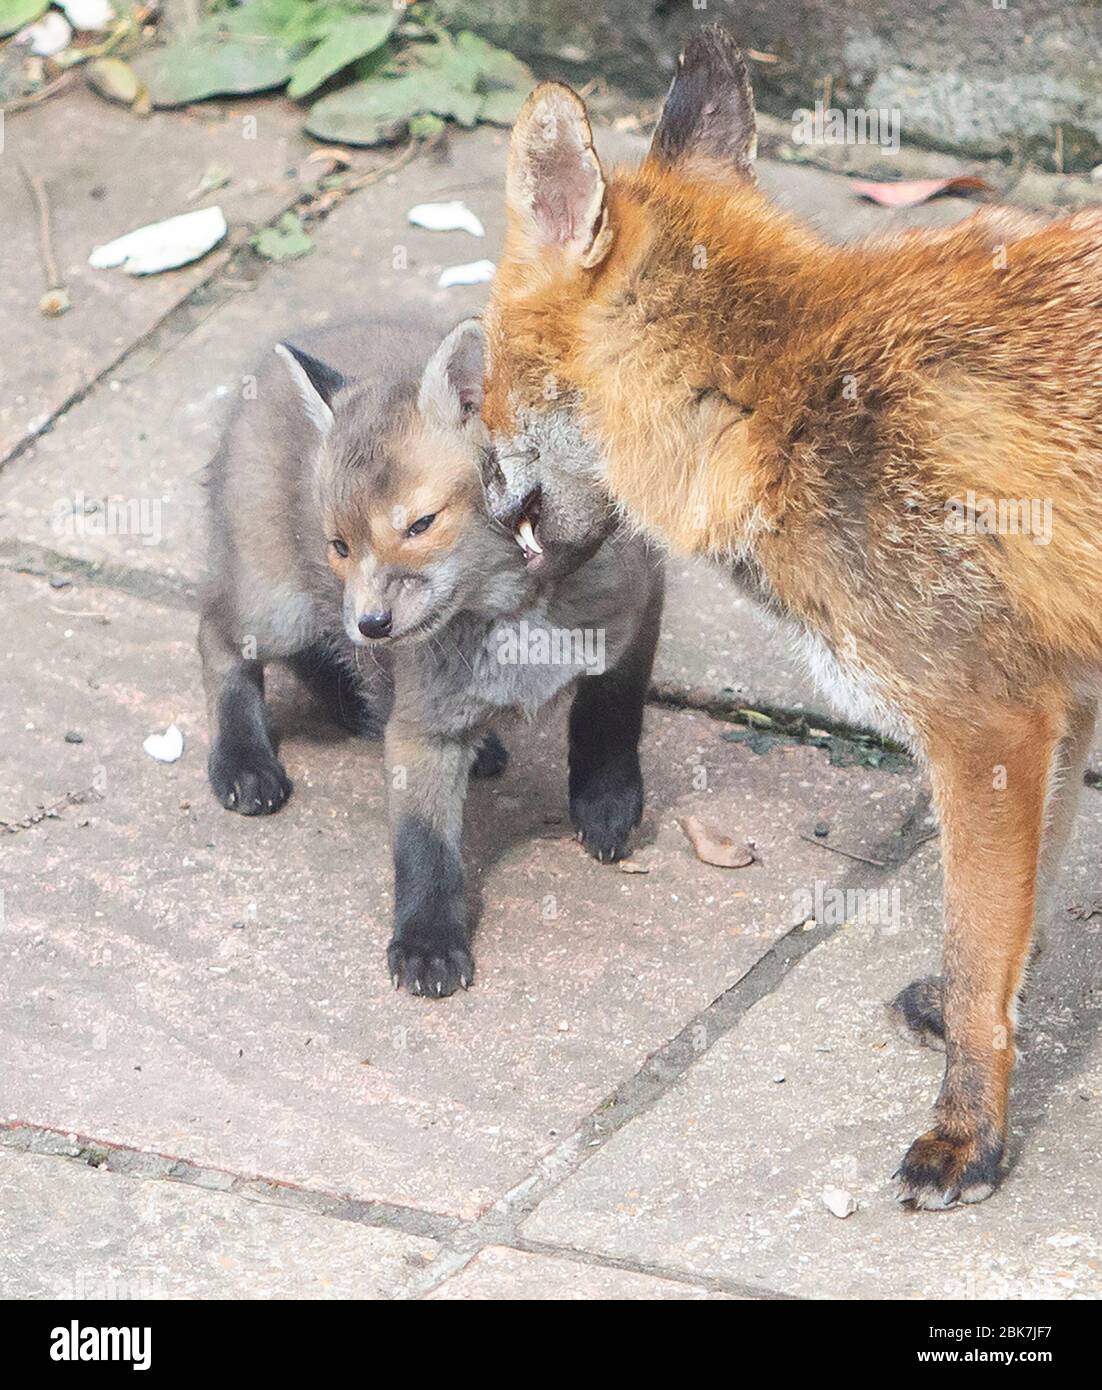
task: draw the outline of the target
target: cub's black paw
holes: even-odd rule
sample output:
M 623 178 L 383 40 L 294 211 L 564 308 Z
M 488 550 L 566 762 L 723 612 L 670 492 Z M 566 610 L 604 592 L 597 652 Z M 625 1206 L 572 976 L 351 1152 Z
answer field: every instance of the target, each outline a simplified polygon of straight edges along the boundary
M 509 756 L 507 751 L 496 734 L 491 731 L 485 735 L 478 746 L 471 769 L 471 777 L 483 779 L 499 776 L 506 768 Z
M 581 842 L 592 856 L 602 862 L 615 862 L 625 855 L 632 830 L 640 823 L 643 811 L 643 782 L 636 764 L 633 768 L 612 767 L 588 778 L 583 787 L 572 790 L 570 805 L 571 820 Z
M 935 1127 L 913 1143 L 895 1176 L 898 1199 L 922 1210 L 945 1210 L 959 1203 L 976 1203 L 992 1195 L 999 1182 L 1004 1146 L 1000 1139 L 955 1136 Z
M 434 998 L 450 996 L 460 987 L 468 990 L 474 978 L 474 962 L 467 944 L 431 931 L 420 931 L 415 928 L 405 928 L 401 935 L 393 938 L 387 949 L 388 970 L 395 989 L 404 988 L 413 994 Z
M 213 791 L 224 807 L 247 816 L 271 814 L 280 809 L 291 793 L 292 785 L 281 763 L 271 750 L 248 744 L 238 744 L 219 739 L 212 749 L 208 762 L 208 774 Z
M 912 1041 L 937 1051 L 945 1052 L 945 1029 L 943 1011 L 942 979 L 934 976 L 915 980 L 899 993 L 888 1007 L 891 1018 L 899 1030 Z

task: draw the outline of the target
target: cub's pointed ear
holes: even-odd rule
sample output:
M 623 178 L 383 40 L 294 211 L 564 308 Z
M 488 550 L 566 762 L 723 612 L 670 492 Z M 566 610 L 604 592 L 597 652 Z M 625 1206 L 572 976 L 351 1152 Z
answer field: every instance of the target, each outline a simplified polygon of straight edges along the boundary
M 486 339 L 482 324 L 477 318 L 464 320 L 451 331 L 427 363 L 422 377 L 418 398 L 418 407 L 423 416 L 448 429 L 457 429 L 478 416 L 483 401 L 483 381 L 486 364 Z
M 592 143 L 592 134 L 584 103 L 570 88 L 554 82 L 539 85 L 524 105 L 513 128 L 509 153 L 506 191 L 508 207 L 535 251 L 558 246 L 583 268 L 590 268 L 602 262 L 611 245 L 612 232 L 607 213 L 604 176 Z
M 332 400 L 347 381 L 342 374 L 305 352 L 281 341 L 275 347 L 275 351 L 285 363 L 301 397 L 307 416 L 322 434 L 326 434 L 333 424 Z
M 733 172 L 751 179 L 756 151 L 756 123 L 752 89 L 743 56 L 730 33 L 717 24 L 701 30 L 690 40 L 679 59 L 677 71 L 670 86 L 648 156 L 649 161 L 677 168 L 688 168 L 706 177 Z

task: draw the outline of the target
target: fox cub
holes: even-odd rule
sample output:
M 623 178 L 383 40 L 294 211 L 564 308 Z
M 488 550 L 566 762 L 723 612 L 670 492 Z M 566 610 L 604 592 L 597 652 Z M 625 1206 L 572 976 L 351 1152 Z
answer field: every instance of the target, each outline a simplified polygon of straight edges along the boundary
M 249 816 L 277 811 L 291 793 L 264 698 L 264 667 L 272 660 L 286 661 L 335 718 L 363 736 L 385 735 L 395 879 L 395 916 L 387 963 L 396 988 L 438 997 L 470 985 L 474 974 L 460 854 L 467 776 L 501 772 L 507 756 L 490 725 L 508 712 L 531 716 L 562 691 L 574 687 L 569 723 L 569 811 L 581 842 L 600 861 L 621 857 L 644 804 L 638 745 L 663 598 L 661 565 L 644 540 L 618 535 L 604 500 L 580 486 L 563 501 L 573 529 L 571 543 L 544 554 L 531 527 L 521 527 L 521 546 L 485 512 L 479 464 L 486 437 L 480 418 L 484 356 L 483 328 L 472 319 L 444 339 L 379 320 L 321 332 L 292 345 L 283 343 L 259 376 L 255 400 L 242 402 L 211 468 L 210 572 L 202 603 L 200 642 L 211 738 L 208 778 L 223 806 Z
M 602 172 L 582 101 L 563 85 L 540 86 L 517 118 L 509 156 L 507 237 L 487 316 L 491 353 L 484 416 L 499 451 L 486 480 L 502 520 L 540 514 L 533 536 L 550 552 L 558 514 L 554 477 L 590 478 L 638 526 L 684 550 L 711 556 L 792 629 L 824 684 L 850 714 L 905 739 L 929 764 L 942 831 L 946 931 L 943 975 L 915 982 L 894 1002 L 898 1019 L 920 1039 L 946 1048 L 946 1069 L 933 1127 L 912 1144 L 898 1173 L 900 1197 L 923 1209 L 981 1200 L 993 1191 L 1005 1160 L 1017 1003 L 1036 919 L 1043 921 L 1070 826 L 1094 723 L 1102 654 L 1102 214 L 1086 212 L 1042 227 L 1029 219 L 983 215 L 951 230 L 856 246 L 830 247 L 767 204 L 754 182 L 755 118 L 745 63 L 722 28 L 699 32 L 682 56 L 646 160 L 638 170 Z M 1013 520 L 995 530 L 988 517 L 1004 509 Z

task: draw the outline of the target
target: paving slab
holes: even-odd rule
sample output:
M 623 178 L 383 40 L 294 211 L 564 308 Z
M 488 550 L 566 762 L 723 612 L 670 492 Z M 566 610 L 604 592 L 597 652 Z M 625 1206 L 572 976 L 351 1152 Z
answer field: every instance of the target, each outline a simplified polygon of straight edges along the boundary
M 438 1252 L 436 1242 L 401 1232 L 333 1219 L 180 1184 L 134 1178 L 99 1171 L 67 1159 L 0 1151 L 0 1299 L 126 1300 L 383 1299 L 396 1297 Z
M 587 858 L 567 827 L 563 715 L 503 735 L 517 756 L 502 782 L 473 789 L 468 818 L 472 894 L 480 911 L 477 987 L 448 1001 L 428 1002 L 393 992 L 381 961 L 389 932 L 391 885 L 379 748 L 305 723 L 289 689 L 281 705 L 286 762 L 297 789 L 288 807 L 273 820 L 239 818 L 219 808 L 204 783 L 205 743 L 193 615 L 83 583 L 58 592 L 40 578 L 0 573 L 6 629 L 0 650 L 21 679 L 4 690 L 0 817 L 10 820 L 92 786 L 103 795 L 4 839 L 4 911 L 0 939 L 0 1120 L 31 1123 L 337 1193 L 471 1216 L 513 1185 L 661 1045 L 743 975 L 800 916 L 795 890 L 816 878 L 834 884 L 852 865 L 799 837 L 827 818 L 840 845 L 866 853 L 907 815 L 918 794 L 916 778 L 832 767 L 821 750 L 791 746 L 762 757 L 720 738 L 723 726 L 697 713 L 649 710 L 644 750 L 649 799 L 637 857 L 650 872 L 630 875 Z M 739 872 L 711 868 L 695 861 L 674 818 L 691 811 L 756 844 L 762 862 Z M 174 720 L 188 740 L 180 763 L 162 766 L 141 752 L 143 737 Z
M 427 1295 L 427 1301 L 568 1301 L 731 1300 L 736 1296 L 638 1272 L 557 1257 L 524 1252 L 504 1247 L 489 1247 L 479 1252 L 462 1270 Z
M 220 268 L 247 228 L 268 220 L 302 191 L 295 170 L 313 146 L 301 131 L 301 113 L 289 103 L 255 99 L 183 113 L 156 112 L 144 120 L 78 86 L 63 95 L 6 118 L 0 173 L 0 205 L 4 210 L 4 235 L 0 244 L 0 312 L 5 328 L 5 350 L 0 370 L 0 462 L 76 394 L 82 391 L 177 304 Z M 224 245 L 195 265 L 136 280 L 117 270 L 93 270 L 87 263 L 92 248 L 145 224 L 202 207 L 221 205 L 232 232 Z M 59 318 L 44 318 L 37 307 L 44 289 L 38 214 L 24 182 L 19 163 L 42 178 L 49 203 L 53 257 L 69 292 L 72 308 Z M 230 178 L 226 186 L 204 196 L 194 196 L 206 171 L 216 166 Z
M 928 845 L 889 886 L 900 891 L 890 931 L 867 920 L 845 929 L 801 960 L 774 994 L 758 1002 L 653 1108 L 614 1135 L 596 1157 L 550 1195 L 521 1229 L 528 1238 L 696 1276 L 721 1277 L 763 1290 L 820 1298 L 1097 1298 L 1102 1291 L 1102 1166 L 1102 1041 L 1097 1033 L 1102 1019 L 1102 932 L 1098 921 L 1074 922 L 1063 908 L 1096 897 L 1102 832 L 1096 795 L 1090 792 L 1061 896 L 1053 938 L 1032 974 L 1023 1012 L 1026 1031 L 1015 1086 L 1013 1168 L 997 1195 L 982 1204 L 940 1213 L 910 1213 L 895 1202 L 888 1179 L 909 1141 L 927 1127 L 944 1059 L 895 1035 L 882 1005 L 911 979 L 937 970 L 939 889 L 935 845 Z M 858 1210 L 845 1219 L 831 1214 L 822 1198 L 828 1187 L 852 1194 Z

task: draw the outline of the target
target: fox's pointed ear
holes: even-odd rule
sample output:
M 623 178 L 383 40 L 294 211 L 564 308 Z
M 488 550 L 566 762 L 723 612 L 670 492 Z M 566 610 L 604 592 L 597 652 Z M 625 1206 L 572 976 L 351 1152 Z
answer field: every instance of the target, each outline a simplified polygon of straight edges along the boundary
M 570 88 L 554 82 L 539 85 L 524 105 L 513 128 L 509 154 L 506 192 L 508 207 L 532 244 L 538 249 L 560 247 L 583 268 L 591 268 L 603 260 L 613 240 L 606 207 L 604 176 L 593 146 L 592 134 L 584 103 Z
M 463 321 L 451 331 L 430 359 L 423 373 L 418 398 L 418 408 L 424 416 L 449 429 L 457 429 L 479 414 L 482 404 L 486 357 L 486 338 L 481 322 L 474 317 Z
M 281 341 L 275 345 L 275 351 L 285 363 L 302 399 L 307 416 L 322 434 L 327 434 L 333 423 L 332 400 L 347 381 L 343 375 L 307 353 Z
M 751 179 L 756 152 L 756 122 L 752 89 L 745 61 L 732 36 L 719 25 L 711 25 L 693 36 L 681 55 L 653 137 L 647 160 L 672 167 L 690 167 L 705 175 L 734 172 Z

